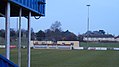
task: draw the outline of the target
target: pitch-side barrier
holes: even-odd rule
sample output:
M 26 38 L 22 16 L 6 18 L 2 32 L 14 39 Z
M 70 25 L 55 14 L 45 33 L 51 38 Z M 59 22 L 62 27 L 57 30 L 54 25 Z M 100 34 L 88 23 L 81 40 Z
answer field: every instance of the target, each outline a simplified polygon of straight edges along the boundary
M 62 45 L 34 45 L 33 48 L 36 49 L 61 49 L 68 50 L 72 50 L 73 48 L 73 46 L 72 45 L 68 46 Z
M 102 51 L 108 50 L 112 50 L 119 51 L 119 48 L 115 48 L 107 47 L 74 47 L 71 45 L 66 46 L 68 45 L 34 45 L 33 48 L 36 49 L 59 49 L 70 50 L 74 50 L 72 49 L 77 50 L 104 50 Z
M 73 49 L 80 50 L 104 50 L 102 51 L 108 50 L 112 50 L 119 51 L 119 48 L 115 48 L 107 47 L 109 48 L 105 47 L 78 47 Z

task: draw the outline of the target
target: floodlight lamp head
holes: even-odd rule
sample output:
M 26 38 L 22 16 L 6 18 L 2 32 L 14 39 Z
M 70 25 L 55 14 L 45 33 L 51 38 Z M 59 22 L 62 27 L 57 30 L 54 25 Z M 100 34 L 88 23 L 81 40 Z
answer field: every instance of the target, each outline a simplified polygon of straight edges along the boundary
M 87 5 L 85 6 L 89 6 L 91 5 Z

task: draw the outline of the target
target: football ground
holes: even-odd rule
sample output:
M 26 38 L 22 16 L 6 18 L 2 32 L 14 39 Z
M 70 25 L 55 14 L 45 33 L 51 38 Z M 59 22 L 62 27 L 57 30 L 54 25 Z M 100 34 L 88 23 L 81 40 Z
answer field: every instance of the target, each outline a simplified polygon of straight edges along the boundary
M 50 49 L 52 50 L 40 49 L 32 49 L 31 52 L 31 67 L 119 67 L 119 51 L 107 50 L 109 51 L 97 51 L 89 50 L 91 51 L 85 50 L 54 50 Z M 26 49 L 22 49 L 22 67 L 27 67 L 27 52 L 26 52 L 27 50 Z M 11 49 L 11 60 L 15 63 L 17 64 L 17 49 Z M 5 50 L 4 49 L 0 49 L 0 54 L 4 55 L 5 54 Z

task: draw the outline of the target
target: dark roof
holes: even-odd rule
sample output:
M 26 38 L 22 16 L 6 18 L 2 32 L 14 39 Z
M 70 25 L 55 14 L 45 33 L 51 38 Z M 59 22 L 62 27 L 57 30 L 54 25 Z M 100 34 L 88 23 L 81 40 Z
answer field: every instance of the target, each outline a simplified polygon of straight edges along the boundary
M 95 38 L 93 37 L 100 38 L 114 38 L 114 36 L 112 35 L 88 35 L 84 37 L 92 37 Z
M 119 38 L 119 36 L 118 36 L 114 38 Z

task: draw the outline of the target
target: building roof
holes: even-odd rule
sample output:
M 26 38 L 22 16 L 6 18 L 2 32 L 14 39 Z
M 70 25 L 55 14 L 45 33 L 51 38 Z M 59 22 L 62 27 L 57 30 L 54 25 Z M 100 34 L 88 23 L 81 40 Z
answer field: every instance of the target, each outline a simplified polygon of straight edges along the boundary
M 87 35 L 89 36 L 84 36 L 87 37 L 98 38 L 114 38 L 114 36 L 112 35 Z
M 114 38 L 119 38 L 119 36 L 118 36 Z

